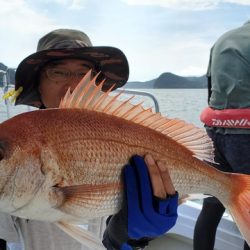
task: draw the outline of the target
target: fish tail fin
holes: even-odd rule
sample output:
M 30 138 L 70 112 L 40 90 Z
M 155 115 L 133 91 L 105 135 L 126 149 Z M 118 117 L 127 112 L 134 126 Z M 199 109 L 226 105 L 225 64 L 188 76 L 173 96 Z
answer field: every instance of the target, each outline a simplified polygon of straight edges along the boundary
M 237 225 L 241 233 L 249 245 L 250 245 L 250 175 L 238 174 L 231 174 L 231 179 L 233 183 L 234 183 L 230 201 L 228 207 L 229 211 Z

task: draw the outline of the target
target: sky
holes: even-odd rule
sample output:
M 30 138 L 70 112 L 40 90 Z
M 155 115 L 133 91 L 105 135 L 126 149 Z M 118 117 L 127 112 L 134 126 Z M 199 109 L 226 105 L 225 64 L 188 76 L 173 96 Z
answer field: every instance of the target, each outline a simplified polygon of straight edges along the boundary
M 44 35 L 54 29 L 63 28 L 78 29 L 88 34 L 94 46 L 112 46 L 117 47 L 123 51 L 128 59 L 130 67 L 130 74 L 129 81 L 145 81 L 157 78 L 162 73 L 169 72 L 183 76 L 199 76 L 205 74 L 208 63 L 210 49 L 219 36 L 229 30 L 240 26 L 250 19 L 250 0 L 35 0 L 0 0 L 0 61 L 9 67 L 14 68 L 26 57 L 35 52 L 38 40 Z

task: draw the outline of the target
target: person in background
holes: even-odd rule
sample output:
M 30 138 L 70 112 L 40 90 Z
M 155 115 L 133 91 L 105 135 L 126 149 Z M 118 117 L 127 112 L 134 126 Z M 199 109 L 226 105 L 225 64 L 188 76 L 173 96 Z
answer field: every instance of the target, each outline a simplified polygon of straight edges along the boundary
M 204 110 L 201 115 L 201 119 L 205 124 L 208 135 L 212 138 L 215 148 L 215 162 L 218 162 L 213 166 L 220 170 L 228 172 L 250 174 L 250 126 L 244 120 L 250 119 L 250 22 L 248 21 L 241 27 L 231 30 L 224 34 L 219 38 L 211 49 L 209 65 L 207 74 L 208 82 L 208 99 L 209 107 Z M 193 244 L 194 242 L 194 250 L 210 250 L 214 249 L 216 231 L 219 223 L 225 210 L 224 206 L 214 197 L 209 197 L 204 200 L 202 209 L 195 226 Z M 244 244 L 244 250 L 250 249 L 246 242 Z
M 115 83 L 114 89 L 123 86 L 127 81 L 129 73 L 128 62 L 122 51 L 116 48 L 104 46 L 97 47 L 93 46 L 88 36 L 81 31 L 68 29 L 58 29 L 47 34 L 39 40 L 37 52 L 24 59 L 17 68 L 15 88 L 18 94 L 15 103 L 17 105 L 22 104 L 36 107 L 40 109 L 57 108 L 68 88 L 74 89 L 83 76 L 91 69 L 94 74 L 101 71 L 96 82 L 100 82 L 104 79 L 103 91 L 107 90 Z M 107 222 L 107 227 L 104 234 L 103 243 L 107 249 L 143 249 L 151 239 L 155 238 L 169 230 L 175 224 L 177 217 L 178 194 L 175 190 L 166 167 L 160 162 L 155 162 L 151 155 L 147 155 L 143 158 L 139 156 L 133 156 L 129 164 L 125 166 L 123 175 L 124 181 L 124 196 L 121 210 L 116 214 L 110 217 Z M 54 224 L 38 221 L 31 221 L 7 215 L 0 214 L 0 226 L 1 250 L 6 249 L 4 240 L 8 242 L 20 242 L 21 249 L 32 250 L 60 250 L 76 250 L 85 249 L 82 245 L 59 229 Z M 161 206 L 166 208 L 164 212 L 157 209 Z M 162 179 L 162 174 L 168 178 Z M 138 182 L 144 184 L 139 186 Z M 150 209 L 151 213 L 146 213 Z M 133 186 L 133 192 L 130 191 Z

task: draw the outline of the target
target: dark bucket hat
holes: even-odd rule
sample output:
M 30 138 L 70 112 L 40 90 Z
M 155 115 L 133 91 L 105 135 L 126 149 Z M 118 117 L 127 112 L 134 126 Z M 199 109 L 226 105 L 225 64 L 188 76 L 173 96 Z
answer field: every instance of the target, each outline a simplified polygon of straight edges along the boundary
M 24 59 L 18 66 L 16 70 L 15 81 L 15 90 L 18 90 L 21 86 L 23 89 L 19 96 L 16 98 L 15 105 L 22 104 L 38 107 L 42 105 L 41 99 L 38 90 L 38 78 L 40 70 L 50 61 L 66 59 L 81 59 L 92 62 L 95 66 L 97 71 L 101 72 L 97 80 L 106 79 L 103 89 L 104 92 L 114 84 L 116 89 L 122 86 L 127 82 L 129 74 L 129 68 L 127 59 L 123 52 L 117 48 L 105 46 L 93 46 L 88 36 L 81 31 L 68 29 L 58 29 L 47 34 L 38 41 L 37 52 Z

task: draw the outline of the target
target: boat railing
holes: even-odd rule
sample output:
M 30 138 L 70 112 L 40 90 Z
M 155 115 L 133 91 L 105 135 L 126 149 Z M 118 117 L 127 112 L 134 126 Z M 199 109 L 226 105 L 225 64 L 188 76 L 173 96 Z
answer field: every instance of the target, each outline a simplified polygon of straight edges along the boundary
M 139 96 L 144 96 L 150 99 L 151 99 L 151 100 L 154 104 L 155 113 L 156 112 L 160 112 L 160 107 L 158 101 L 154 95 L 150 93 L 143 91 L 141 91 L 128 89 L 121 90 L 123 89 L 118 89 L 113 92 L 124 92 L 124 94 L 134 95 Z

